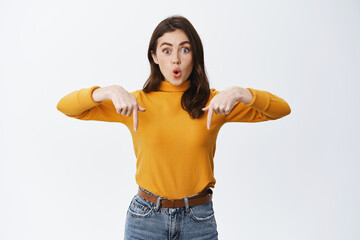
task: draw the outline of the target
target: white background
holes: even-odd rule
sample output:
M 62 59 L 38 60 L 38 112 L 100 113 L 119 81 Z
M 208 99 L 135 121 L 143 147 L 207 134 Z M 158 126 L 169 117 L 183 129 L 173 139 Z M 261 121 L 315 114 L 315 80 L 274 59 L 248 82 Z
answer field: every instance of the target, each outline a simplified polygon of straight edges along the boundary
M 124 125 L 117 123 L 86 121 L 68 118 L 56 109 L 56 103 L 65 95 L 80 88 L 118 84 L 130 91 L 141 89 L 149 74 L 150 69 L 146 54 L 152 31 L 161 20 L 174 14 L 180 14 L 189 19 L 199 33 L 204 46 L 206 67 L 211 87 L 221 90 L 232 85 L 266 90 L 285 99 L 292 109 L 291 114 L 279 120 L 259 123 L 228 123 L 220 130 L 214 162 L 216 183 L 213 201 L 220 239 L 273 240 L 360 240 L 360 183 L 359 116 L 360 44 L 360 2 L 353 0 L 322 1 L 318 0 L 232 1 L 94 1 L 83 0 L 51 1 L 32 1 L 0 0 L 0 78 L 1 82 L 0 189 L 0 240 L 123 239 L 126 212 L 131 199 L 136 193 L 135 170 L 136 161 L 130 133 Z

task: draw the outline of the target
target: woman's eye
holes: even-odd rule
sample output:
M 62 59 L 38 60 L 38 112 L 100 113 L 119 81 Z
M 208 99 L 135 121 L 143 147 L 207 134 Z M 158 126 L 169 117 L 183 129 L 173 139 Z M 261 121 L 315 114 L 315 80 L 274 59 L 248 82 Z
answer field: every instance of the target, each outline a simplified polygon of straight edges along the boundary
M 188 52 L 190 51 L 189 48 L 183 48 L 183 50 L 182 48 L 183 52 L 187 53 Z

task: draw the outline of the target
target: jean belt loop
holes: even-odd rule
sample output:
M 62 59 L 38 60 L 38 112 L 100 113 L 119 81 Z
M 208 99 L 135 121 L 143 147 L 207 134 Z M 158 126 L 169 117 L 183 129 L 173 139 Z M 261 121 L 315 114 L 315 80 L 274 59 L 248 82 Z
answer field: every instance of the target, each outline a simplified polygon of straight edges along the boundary
M 160 196 L 158 196 L 157 202 L 155 210 L 158 211 L 160 207 L 160 200 L 163 198 Z
M 188 197 L 184 197 L 184 199 L 186 211 L 188 214 L 190 212 L 188 200 Z

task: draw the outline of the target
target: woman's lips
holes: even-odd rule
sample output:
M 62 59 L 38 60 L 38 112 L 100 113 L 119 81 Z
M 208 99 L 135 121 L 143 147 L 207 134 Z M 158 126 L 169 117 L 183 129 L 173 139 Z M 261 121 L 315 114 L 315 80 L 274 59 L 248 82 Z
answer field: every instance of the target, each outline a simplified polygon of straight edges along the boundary
M 173 71 L 173 75 L 176 79 L 177 78 L 181 76 L 181 70 L 178 68 L 174 68 Z

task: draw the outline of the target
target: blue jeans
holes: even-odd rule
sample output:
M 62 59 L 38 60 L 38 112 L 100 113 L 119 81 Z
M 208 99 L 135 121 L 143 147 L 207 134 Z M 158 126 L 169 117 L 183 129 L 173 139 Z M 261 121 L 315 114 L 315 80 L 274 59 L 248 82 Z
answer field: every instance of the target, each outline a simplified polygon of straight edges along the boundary
M 186 207 L 168 208 L 164 208 L 159 204 L 151 202 L 143 198 L 137 193 L 131 201 L 127 212 L 125 228 L 125 240 L 198 240 L 217 240 L 218 238 L 217 226 L 214 214 L 212 199 L 210 202 L 203 204 L 189 207 L 186 197 L 184 199 Z M 159 198 L 160 197 L 140 187 L 144 191 Z

